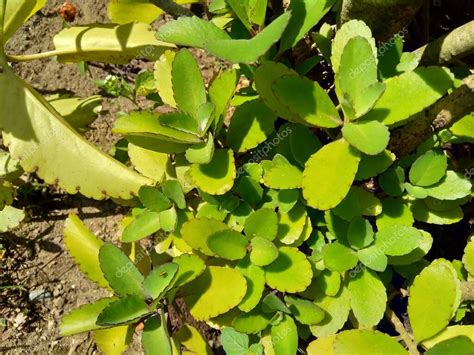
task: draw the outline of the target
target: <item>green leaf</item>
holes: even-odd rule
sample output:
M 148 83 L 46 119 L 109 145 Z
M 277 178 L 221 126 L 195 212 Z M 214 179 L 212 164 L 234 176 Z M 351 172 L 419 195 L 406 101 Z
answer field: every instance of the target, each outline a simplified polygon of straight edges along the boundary
M 215 106 L 215 115 L 217 131 L 221 126 L 224 120 L 227 113 L 227 109 L 230 101 L 236 89 L 239 78 L 238 70 L 232 69 L 234 70 L 229 70 L 221 71 L 212 81 L 209 86 L 208 92 L 210 100 Z
M 337 109 L 324 89 L 321 88 L 318 83 L 307 78 L 290 74 L 276 78 L 273 87 L 273 94 L 280 103 L 286 106 L 290 112 L 292 112 L 298 116 L 298 120 L 306 125 L 327 128 L 335 128 L 342 124 Z
M 79 191 L 85 196 L 103 200 L 106 196 L 127 199 L 138 193 L 140 186 L 150 184 L 150 180 L 132 171 L 95 147 L 74 131 L 40 95 L 24 82 L 8 70 L 0 75 L 0 90 L 5 93 L 0 97 L 0 106 L 12 114 L 0 118 L 0 126 L 3 131 L 4 144 L 8 146 L 13 159 L 19 159 L 21 165 L 26 172 L 36 171 L 37 175 L 47 183 L 52 184 L 56 183 L 65 191 L 73 194 Z
M 352 20 L 345 23 L 339 28 L 333 41 L 332 47 L 332 51 L 331 62 L 332 63 L 334 72 L 338 73 L 344 49 L 351 38 L 360 37 L 366 38 L 369 42 L 374 56 L 377 57 L 377 51 L 375 41 L 373 37 L 370 28 L 362 21 L 356 20 Z
M 167 180 L 161 184 L 161 188 L 163 192 L 166 196 L 167 197 L 174 202 L 179 209 L 185 209 L 186 207 L 186 203 L 184 194 L 182 188 L 180 184 L 177 180 Z
M 368 155 L 377 155 L 384 152 L 389 142 L 390 134 L 388 128 L 379 122 L 373 121 L 372 122 L 350 123 L 346 124 L 342 129 L 343 136 L 350 144 L 362 152 Z
M 403 225 L 393 224 L 378 231 L 375 236 L 375 244 L 381 248 L 386 255 L 397 256 L 405 255 L 409 253 L 419 246 L 422 240 L 422 236 L 420 231 L 414 227 Z
M 349 222 L 355 217 L 364 215 L 367 216 L 378 216 L 382 211 L 382 206 L 380 200 L 371 193 L 359 186 L 352 186 L 349 191 L 349 192 L 342 202 L 333 209 L 333 213 Z
M 290 142 L 291 151 L 296 161 L 303 167 L 308 159 L 317 151 L 322 147 L 322 145 L 318 137 L 312 133 L 310 129 L 302 125 L 298 124 L 291 125 Z
M 286 159 L 279 155 L 283 159 L 274 159 L 270 168 L 265 170 L 263 178 L 263 183 L 267 186 L 273 189 L 293 189 L 300 188 L 302 179 L 302 173 L 299 168 L 289 163 Z
M 25 213 L 22 209 L 18 209 L 7 205 L 0 211 L 0 232 L 6 232 L 18 226 L 19 226 L 20 222 L 26 217 Z
M 209 41 L 216 41 L 230 39 L 227 33 L 219 28 L 210 21 L 204 20 L 194 16 L 192 17 L 181 17 L 174 21 L 169 22 L 160 27 L 156 35 L 159 40 L 176 44 L 182 46 L 187 46 L 191 47 L 204 48 Z
M 163 102 L 176 109 L 176 103 L 174 98 L 172 80 L 172 67 L 176 52 L 171 50 L 166 50 L 155 63 L 154 70 L 155 85 L 161 98 Z
M 391 198 L 387 198 L 382 201 L 383 208 L 383 212 L 377 217 L 376 222 L 377 228 L 380 230 L 388 227 L 394 224 L 412 226 L 414 222 L 413 215 L 408 204 L 404 203 L 402 199 Z
M 86 131 L 89 125 L 96 119 L 99 112 L 102 108 L 101 104 L 102 102 L 102 96 L 96 95 L 83 99 L 75 97 L 71 97 L 64 95 L 54 95 L 45 98 L 61 115 L 67 122 L 80 132 Z
M 386 270 L 388 262 L 388 258 L 384 253 L 383 249 L 376 245 L 373 245 L 366 248 L 357 251 L 357 256 L 362 264 L 371 269 L 380 272 L 382 272 Z M 357 271 L 352 271 L 351 275 L 356 272 Z
M 249 239 L 256 237 L 261 237 L 270 240 L 272 240 L 276 238 L 278 231 L 278 217 L 276 213 L 272 210 L 265 208 L 263 208 L 254 212 L 246 219 L 245 224 L 244 230 L 246 235 Z
M 133 295 L 138 295 L 142 297 L 146 294 L 142 284 L 144 280 L 143 275 L 138 270 L 132 261 L 116 246 L 110 243 L 105 243 L 101 248 L 99 254 L 100 265 L 105 278 L 114 291 L 120 296 Z
M 228 230 L 228 227 L 223 223 L 213 219 L 203 218 L 197 219 L 192 219 L 184 224 L 181 229 L 181 233 L 182 237 L 186 243 L 194 249 L 198 250 L 209 256 L 215 256 L 215 253 L 210 249 L 208 245 L 208 241 L 212 235 L 216 233 L 221 231 Z
M 217 39 L 209 38 L 205 45 L 205 49 L 210 53 L 222 59 L 235 63 L 244 63 L 249 64 L 255 62 L 269 50 L 280 38 L 288 24 L 291 16 L 291 12 L 286 12 L 274 20 L 262 31 L 250 40 L 243 39 L 239 40 L 225 39 Z
M 265 275 L 263 269 L 251 263 L 248 257 L 247 257 L 238 262 L 235 268 L 238 271 L 245 277 L 247 284 L 247 290 L 245 295 L 238 307 L 242 312 L 248 312 L 255 308 L 259 303 L 265 288 Z
M 306 208 L 302 203 L 294 205 L 296 206 L 287 213 L 279 213 L 279 222 L 278 233 L 277 238 L 284 244 L 291 245 L 299 239 L 302 234 L 307 223 L 307 213 Z
M 241 313 L 233 320 L 231 325 L 238 331 L 248 334 L 257 334 L 265 329 L 269 325 L 272 318 L 272 314 L 262 312 L 260 306 L 259 306 L 246 313 Z
M 328 210 L 336 206 L 342 201 L 349 191 L 357 171 L 358 166 L 360 159 L 360 155 L 344 140 L 342 139 L 328 144 L 317 152 L 307 161 L 303 175 L 303 195 L 309 206 L 322 210 Z M 341 171 L 340 166 L 346 167 Z
M 159 213 L 159 222 L 162 230 L 166 232 L 172 232 L 176 229 L 178 221 L 178 218 L 176 210 L 173 206 L 170 209 L 163 211 Z
M 415 200 L 410 206 L 410 211 L 413 215 L 414 219 L 421 222 L 438 225 L 447 225 L 456 223 L 460 221 L 464 218 L 464 214 L 460 206 L 456 206 L 449 208 L 451 209 L 441 211 L 432 209 L 428 207 L 425 200 Z M 451 201 L 442 201 L 444 203 Z
M 374 156 L 362 154 L 358 170 L 355 179 L 357 181 L 366 179 L 377 176 L 378 174 L 382 173 L 388 169 L 393 163 L 396 159 L 396 155 L 387 150 L 384 151 L 384 152 Z
M 454 326 L 449 326 L 439 333 L 433 337 L 424 341 L 423 342 L 423 346 L 428 349 L 445 340 L 460 336 L 465 336 L 469 338 L 474 342 L 474 325 L 452 325 Z
M 215 146 L 213 137 L 211 133 L 208 138 L 207 142 L 199 143 L 188 148 L 185 155 L 187 160 L 191 163 L 200 164 L 206 164 L 210 163 L 213 157 Z
M 424 257 L 430 250 L 433 243 L 433 239 L 431 235 L 427 231 L 420 230 L 422 237 L 421 241 L 419 246 L 411 252 L 405 255 L 401 256 L 389 256 L 388 259 L 389 264 L 394 265 L 407 265 L 412 264 L 418 261 Z
M 189 309 L 192 316 L 197 320 L 209 320 L 209 319 L 225 313 L 240 303 L 246 293 L 247 286 L 245 278 L 237 271 L 229 268 L 213 266 L 209 266 L 202 275 L 190 283 L 186 285 L 186 295 L 184 299 Z M 225 285 L 233 285 L 229 288 Z
M 376 326 L 383 317 L 386 308 L 387 298 L 386 290 L 384 285 L 376 273 L 367 269 L 363 269 L 354 277 L 349 279 L 348 287 L 351 298 L 351 308 L 358 322 L 358 328 L 370 328 Z
M 108 287 L 108 284 L 101 270 L 99 260 L 99 250 L 104 243 L 96 237 L 75 214 L 70 214 L 64 225 L 64 241 L 69 253 L 77 264 L 80 270 L 90 279 L 102 287 Z
M 85 332 L 102 328 L 102 326 L 96 324 L 97 318 L 104 308 L 116 300 L 116 298 L 104 298 L 92 303 L 86 304 L 78 308 L 74 309 L 62 317 L 60 325 L 60 336 L 69 336 L 84 332 Z
M 405 184 L 404 186 L 405 178 L 405 172 L 402 167 L 398 166 L 394 166 L 389 169 L 379 176 L 379 183 L 381 187 L 388 195 L 396 197 L 402 195 L 405 189 Z
M 337 272 L 333 272 L 328 269 L 324 269 L 320 274 L 316 276 L 314 280 L 317 287 L 320 290 L 326 295 L 331 296 L 336 296 L 340 289 L 341 285 L 341 274 Z
M 278 250 L 274 244 L 269 240 L 265 238 L 259 237 L 254 237 L 251 241 L 251 246 L 250 259 L 253 264 L 259 266 L 266 266 L 270 264 L 276 260 L 279 254 Z
M 348 354 L 355 355 L 378 354 L 403 355 L 408 355 L 409 353 L 405 350 L 403 346 L 394 339 L 388 335 L 377 331 L 369 330 L 354 330 L 341 331 L 335 338 L 333 347 L 334 351 L 334 355 L 341 355 Z
M 135 328 L 132 324 L 132 326 L 121 326 L 115 327 L 108 329 L 103 329 L 97 330 L 93 332 L 93 338 L 95 343 L 100 351 L 105 354 L 110 355 L 120 355 L 126 350 L 128 346 L 132 341 L 134 333 Z
M 195 115 L 195 114 L 199 107 L 207 101 L 204 82 L 198 65 L 192 54 L 186 49 L 181 49 L 176 55 L 173 62 L 172 71 L 172 82 L 175 101 L 179 108 L 191 115 Z
M 184 112 L 171 112 L 161 115 L 159 118 L 159 124 L 176 130 L 190 134 L 197 135 L 198 133 L 198 126 L 196 120 L 188 114 Z
M 166 318 L 163 316 L 158 315 L 154 315 L 145 321 L 142 336 L 142 343 L 145 355 L 156 355 L 160 354 L 167 355 L 173 355 L 170 338 L 166 329 L 167 325 L 165 322 Z
M 312 302 L 299 298 L 289 296 L 285 296 L 285 302 L 287 303 L 292 314 L 300 323 L 308 325 L 312 325 L 320 323 L 325 317 L 325 313 L 322 309 L 317 306 Z
M 314 1 L 308 0 L 293 0 L 288 8 L 288 10 L 292 12 L 292 17 L 285 31 L 282 36 L 279 50 L 281 53 L 295 46 L 304 36 L 312 28 L 318 23 L 331 8 L 335 2 L 335 0 Z
M 225 352 L 228 355 L 238 355 L 247 354 L 249 346 L 249 339 L 248 335 L 240 333 L 229 327 L 225 327 L 222 331 L 220 339 Z
M 142 297 L 137 295 L 125 295 L 124 297 L 111 303 L 102 310 L 97 319 L 97 325 L 106 326 L 133 323 L 151 312 Z
M 150 60 L 157 60 L 165 50 L 174 46 L 157 40 L 147 24 L 141 23 L 129 23 L 124 25 L 106 24 L 97 24 L 86 26 L 79 26 L 67 27 L 54 36 L 53 41 L 55 48 L 58 53 L 57 57 L 58 61 L 63 62 L 97 61 L 118 64 L 125 64 L 138 57 Z
M 327 246 L 324 252 L 324 263 L 325 267 L 332 271 L 337 272 L 343 272 L 351 269 L 355 267 L 358 262 L 358 258 L 356 253 L 350 248 L 338 242 L 335 242 L 328 245 Z
M 447 167 L 447 158 L 442 151 L 432 150 L 427 152 L 421 156 L 415 161 L 411 167 L 409 175 L 410 182 L 414 185 L 425 187 L 432 185 L 440 181 L 443 176 L 445 175 Z
M 275 355 L 279 355 L 296 354 L 298 349 L 298 331 L 295 323 L 292 317 L 288 315 L 284 314 L 282 320 L 277 324 L 272 326 L 271 331 L 272 338 Z
M 233 230 L 228 229 L 226 230 L 219 231 L 213 234 L 208 238 L 207 243 L 210 249 L 217 255 L 225 259 L 232 260 L 239 260 L 245 257 L 247 253 L 247 249 L 248 241 L 242 234 L 238 232 Z
M 455 136 L 467 139 L 474 139 L 474 114 L 470 114 L 462 118 L 453 124 L 449 129 Z
M 463 198 L 470 195 L 472 186 L 471 182 L 461 174 L 454 171 L 448 170 L 445 177 L 439 182 L 434 185 L 425 188 L 426 193 L 430 196 L 437 199 L 442 200 L 455 200 Z
M 442 259 L 438 259 L 433 262 L 420 273 L 415 279 L 409 290 L 410 295 L 408 301 L 408 313 L 415 339 L 418 343 L 435 335 L 446 328 L 456 309 L 459 304 L 460 286 L 460 282 L 454 269 L 448 261 Z
M 333 345 L 335 339 L 335 335 L 330 335 L 332 336 L 319 337 L 315 340 L 310 343 L 309 344 L 306 350 L 307 354 L 309 355 L 330 354 L 334 354 Z
M 362 120 L 377 120 L 390 127 L 400 125 L 404 123 L 413 115 L 421 111 L 435 102 L 440 98 L 452 87 L 453 83 L 451 75 L 445 68 L 439 67 L 427 67 L 425 68 L 419 68 L 413 71 L 406 72 L 396 77 L 390 78 L 385 81 L 386 89 L 383 95 L 370 112 L 363 116 Z M 399 104 L 403 101 L 403 105 Z
M 270 61 L 265 61 L 255 71 L 254 76 L 256 89 L 267 106 L 275 112 L 278 116 L 286 119 L 292 122 L 301 122 L 299 116 L 295 113 L 293 113 L 287 105 L 281 102 L 274 92 L 274 86 L 276 81 L 284 76 L 293 75 L 297 76 L 298 73 L 282 64 Z
M 348 318 L 350 310 L 350 293 L 346 287 L 341 287 L 340 291 L 334 298 L 326 295 L 320 294 L 315 298 L 315 304 L 326 312 L 326 316 L 323 321 L 316 325 L 311 326 L 310 328 L 313 335 L 318 337 L 322 337 L 334 334 L 344 326 Z
M 143 285 L 148 294 L 154 300 L 160 299 L 164 294 L 168 290 L 175 279 L 179 268 L 178 264 L 172 263 L 166 263 L 159 266 L 152 271 L 146 278 L 143 283 Z
M 232 187 L 236 176 L 236 172 L 234 156 L 232 150 L 221 149 L 217 149 L 214 153 L 213 157 L 210 163 L 201 165 L 193 164 L 190 170 L 190 175 L 196 186 L 206 193 L 214 195 L 222 195 L 229 191 Z
M 464 254 L 462 260 L 464 267 L 468 272 L 469 274 L 474 275 L 474 238 L 472 238 L 467 244 L 464 250 Z
M 276 312 L 280 312 L 288 314 L 292 314 L 290 310 L 276 293 L 268 293 L 264 298 L 262 301 L 262 310 L 263 312 L 272 314 Z
M 158 212 L 150 211 L 145 211 L 136 217 L 135 217 L 131 223 L 126 226 L 124 230 L 121 238 L 123 242 L 129 243 L 135 241 L 137 241 L 152 235 L 158 231 L 162 228 L 160 221 L 160 215 Z
M 10 0 L 6 3 L 4 25 L 3 31 L 4 33 L 5 41 L 12 37 L 15 32 L 30 18 L 46 4 L 46 0 Z
M 176 288 L 186 284 L 192 281 L 202 274 L 206 267 L 203 260 L 199 256 L 192 254 L 183 254 L 173 259 L 173 263 L 178 265 L 178 270 L 169 288 Z
M 270 287 L 281 292 L 295 293 L 304 291 L 310 284 L 313 276 L 311 265 L 304 254 L 296 248 L 288 247 L 281 247 L 279 250 L 279 257 L 272 263 L 264 268 L 266 281 Z
M 209 345 L 197 329 L 190 325 L 185 323 L 181 329 L 175 334 L 182 346 L 189 350 L 194 354 L 212 355 L 213 353 Z
M 237 152 L 244 152 L 256 147 L 261 143 L 265 141 L 274 130 L 274 123 L 277 117 L 260 99 L 248 101 L 237 107 L 231 119 L 227 134 L 227 140 L 228 146 Z
M 150 186 L 142 186 L 139 191 L 139 196 L 140 200 L 146 208 L 156 212 L 160 212 L 165 210 L 171 207 L 171 203 L 169 199 L 161 192 L 157 188 Z
M 373 229 L 369 221 L 361 217 L 355 217 L 351 222 L 349 226 L 347 237 L 348 241 L 353 248 L 360 249 L 364 248 L 370 245 L 374 239 L 374 234 Z
M 163 153 L 158 152 L 148 149 L 129 143 L 128 146 L 128 154 L 131 162 L 136 170 L 145 176 L 156 181 L 161 181 L 164 177 L 169 171 L 170 164 L 170 160 L 168 155 Z
M 430 355 L 448 355 L 467 354 L 474 353 L 474 344 L 468 337 L 464 336 L 459 336 L 451 339 L 445 340 L 437 344 L 432 348 L 428 350 L 425 354 Z

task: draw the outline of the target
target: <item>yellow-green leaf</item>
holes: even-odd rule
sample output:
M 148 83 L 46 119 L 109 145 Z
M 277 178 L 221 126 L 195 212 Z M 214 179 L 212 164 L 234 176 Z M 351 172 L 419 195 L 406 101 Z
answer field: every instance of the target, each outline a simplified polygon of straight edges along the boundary
M 46 4 L 46 0 L 8 0 L 6 4 L 4 26 L 4 32 L 5 40 L 9 39 L 26 21 L 38 11 Z

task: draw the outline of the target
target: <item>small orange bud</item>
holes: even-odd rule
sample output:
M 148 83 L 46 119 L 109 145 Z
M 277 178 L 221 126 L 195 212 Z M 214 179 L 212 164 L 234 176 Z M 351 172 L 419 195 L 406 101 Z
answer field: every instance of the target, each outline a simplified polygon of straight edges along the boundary
M 59 15 L 67 22 L 73 22 L 75 19 L 77 11 L 75 6 L 70 2 L 66 0 L 61 6 L 58 11 Z

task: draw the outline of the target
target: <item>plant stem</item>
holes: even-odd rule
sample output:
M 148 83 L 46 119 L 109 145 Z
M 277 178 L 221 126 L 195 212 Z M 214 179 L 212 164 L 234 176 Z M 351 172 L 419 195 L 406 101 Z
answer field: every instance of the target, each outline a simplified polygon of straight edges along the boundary
M 182 16 L 192 17 L 194 15 L 191 10 L 176 3 L 171 0 L 150 0 L 150 2 L 164 11 L 175 18 Z
M 418 146 L 432 135 L 451 126 L 457 121 L 474 111 L 474 73 L 463 80 L 463 84 L 449 95 L 445 97 L 427 109 L 411 117 L 409 123 L 402 127 L 395 129 L 391 132 L 391 138 L 388 149 L 394 153 L 399 157 L 405 156 L 415 150 Z
M 461 282 L 462 300 L 465 301 L 474 301 L 474 282 L 470 281 L 472 282 Z
M 406 345 L 411 355 L 420 355 L 416 345 L 411 336 L 405 328 L 403 324 L 397 316 L 391 309 L 387 307 L 385 314 L 386 318 L 390 321 L 394 328 L 400 335 L 402 340 Z

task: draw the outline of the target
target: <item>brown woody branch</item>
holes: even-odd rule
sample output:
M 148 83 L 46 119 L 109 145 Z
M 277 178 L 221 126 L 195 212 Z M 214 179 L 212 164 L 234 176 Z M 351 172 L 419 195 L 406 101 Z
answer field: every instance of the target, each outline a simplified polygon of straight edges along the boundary
M 470 281 L 472 282 L 461 282 L 462 300 L 465 301 L 474 301 L 474 282 Z
M 413 116 L 408 124 L 402 127 L 395 129 L 391 132 L 391 138 L 388 149 L 394 153 L 399 157 L 405 156 L 413 151 L 423 142 L 435 133 L 447 128 L 463 117 L 474 111 L 474 73 L 463 80 L 463 84 L 449 95 L 445 97 L 427 109 Z

